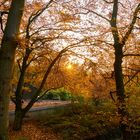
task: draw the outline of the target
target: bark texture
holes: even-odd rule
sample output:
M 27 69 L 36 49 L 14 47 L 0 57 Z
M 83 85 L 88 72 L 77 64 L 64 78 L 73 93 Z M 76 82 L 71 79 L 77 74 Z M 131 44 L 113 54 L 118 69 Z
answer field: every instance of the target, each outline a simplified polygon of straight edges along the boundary
M 15 117 L 14 121 L 13 130 L 17 131 L 20 130 L 21 130 L 22 126 L 22 124 L 25 112 L 24 114 L 24 111 L 21 109 L 16 109 L 15 112 Z
M 24 5 L 25 1 L 23 0 L 13 0 L 11 4 L 11 6 L 8 17 L 2 40 L 0 51 L 0 140 L 8 140 L 8 118 L 8 110 L 11 87 L 11 83 L 13 70 L 14 65 L 15 53 L 17 45 L 17 35 L 19 31 L 20 23 L 23 12 Z

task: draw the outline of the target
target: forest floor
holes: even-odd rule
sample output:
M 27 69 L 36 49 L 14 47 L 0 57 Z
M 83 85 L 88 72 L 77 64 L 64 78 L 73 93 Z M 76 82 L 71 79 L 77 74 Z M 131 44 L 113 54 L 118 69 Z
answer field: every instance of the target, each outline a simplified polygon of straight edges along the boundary
M 69 104 L 68 106 L 64 106 L 64 108 L 59 108 L 52 112 L 44 111 L 46 112 L 41 113 L 40 111 L 36 112 L 35 111 L 36 115 L 32 114 L 29 118 L 25 118 L 24 122 L 23 123 L 22 131 L 16 132 L 15 133 L 12 129 L 12 124 L 9 129 L 10 140 L 113 140 L 119 140 L 121 135 L 121 133 L 119 125 L 119 117 L 116 111 L 117 109 L 115 105 L 108 101 L 104 101 L 97 105 L 96 104 L 84 103 Z M 130 113 L 125 135 L 125 140 L 140 140 L 140 113 L 139 109 L 140 105 L 135 102 L 133 106 L 132 103 L 129 109 L 129 113 Z
M 10 140 L 59 140 L 60 138 L 60 136 L 52 131 L 51 128 L 47 128 L 39 125 L 38 121 L 34 120 L 31 120 L 30 118 L 26 120 L 25 120 L 23 124 L 22 130 L 20 131 L 13 131 L 12 128 L 12 122 L 10 123 L 9 134 Z M 51 107 L 51 106 L 53 107 L 65 105 L 69 103 L 68 101 L 53 101 L 49 100 L 47 101 L 41 101 L 37 102 L 32 106 L 35 108 L 47 107 Z M 15 107 L 15 105 L 11 102 L 9 106 L 9 110 L 12 111 L 14 111 Z M 24 101 L 23 107 L 27 105 L 27 101 Z
M 42 126 L 39 125 L 37 121 L 31 121 L 27 120 L 29 121 L 24 121 L 23 126 L 21 131 L 14 131 L 12 130 L 12 126 L 10 126 L 9 130 L 9 134 L 10 140 L 59 140 L 60 138 L 60 136 L 52 131 L 51 128 L 46 128 Z

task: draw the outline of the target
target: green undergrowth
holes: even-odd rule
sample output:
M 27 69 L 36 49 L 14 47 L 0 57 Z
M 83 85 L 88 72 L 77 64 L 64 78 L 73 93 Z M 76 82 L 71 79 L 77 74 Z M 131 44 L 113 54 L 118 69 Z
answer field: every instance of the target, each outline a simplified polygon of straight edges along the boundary
M 89 103 L 85 103 L 81 104 L 77 103 L 76 104 L 72 104 L 68 106 L 64 109 L 60 111 L 58 110 L 54 113 L 50 114 L 46 116 L 40 120 L 42 125 L 47 127 L 51 127 L 55 133 L 59 133 L 62 135 L 62 139 L 65 140 L 84 140 L 90 138 L 94 138 L 99 135 L 103 135 L 108 133 L 108 131 L 111 131 L 118 127 L 118 117 L 116 113 L 116 107 L 110 102 L 103 102 L 97 106 L 94 104 L 90 102 Z

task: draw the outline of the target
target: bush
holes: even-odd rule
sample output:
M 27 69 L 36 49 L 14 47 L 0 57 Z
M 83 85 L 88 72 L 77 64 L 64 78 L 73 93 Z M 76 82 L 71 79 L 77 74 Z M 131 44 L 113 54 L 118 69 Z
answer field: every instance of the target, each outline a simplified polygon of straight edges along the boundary
M 81 104 L 85 103 L 84 97 L 80 95 L 75 95 L 71 96 L 71 98 L 72 102 L 77 102 Z
M 56 90 L 52 90 L 47 93 L 42 99 L 43 99 L 46 100 L 44 99 L 51 100 L 60 100 L 64 101 L 71 100 L 71 95 L 72 97 L 71 93 L 63 88 L 60 88 Z
M 71 94 L 65 91 L 61 91 L 57 93 L 59 94 L 61 100 L 66 101 L 66 100 L 70 100 L 71 96 Z

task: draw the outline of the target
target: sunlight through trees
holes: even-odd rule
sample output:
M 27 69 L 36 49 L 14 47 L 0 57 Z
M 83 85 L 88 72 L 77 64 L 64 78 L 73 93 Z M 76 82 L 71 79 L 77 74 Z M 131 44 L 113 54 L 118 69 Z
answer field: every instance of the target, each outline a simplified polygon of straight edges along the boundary
M 9 123 L 8 112 L 9 101 L 11 100 L 15 106 L 15 114 L 13 128 L 15 130 L 21 130 L 22 126 L 23 120 L 28 112 L 37 101 L 42 100 L 42 97 L 49 93 L 51 96 L 55 96 L 59 101 L 60 97 L 56 91 L 60 89 L 64 96 L 68 96 L 72 103 L 84 103 L 90 104 L 94 103 L 95 108 L 102 104 L 106 100 L 114 106 L 116 106 L 116 116 L 119 116 L 118 122 L 121 130 L 121 134 L 124 138 L 129 124 L 129 117 L 133 114 L 132 111 L 131 105 L 138 102 L 133 102 L 135 98 L 139 98 L 140 76 L 140 63 L 139 59 L 140 55 L 140 4 L 139 0 L 116 0 L 112 1 L 108 0 L 43 0 L 40 1 L 36 0 L 19 0 L 1 0 L 0 5 L 0 88 L 0 140 L 8 140 L 8 127 Z M 24 106 L 23 105 L 23 100 L 28 100 Z M 24 99 L 25 95 L 28 99 Z

